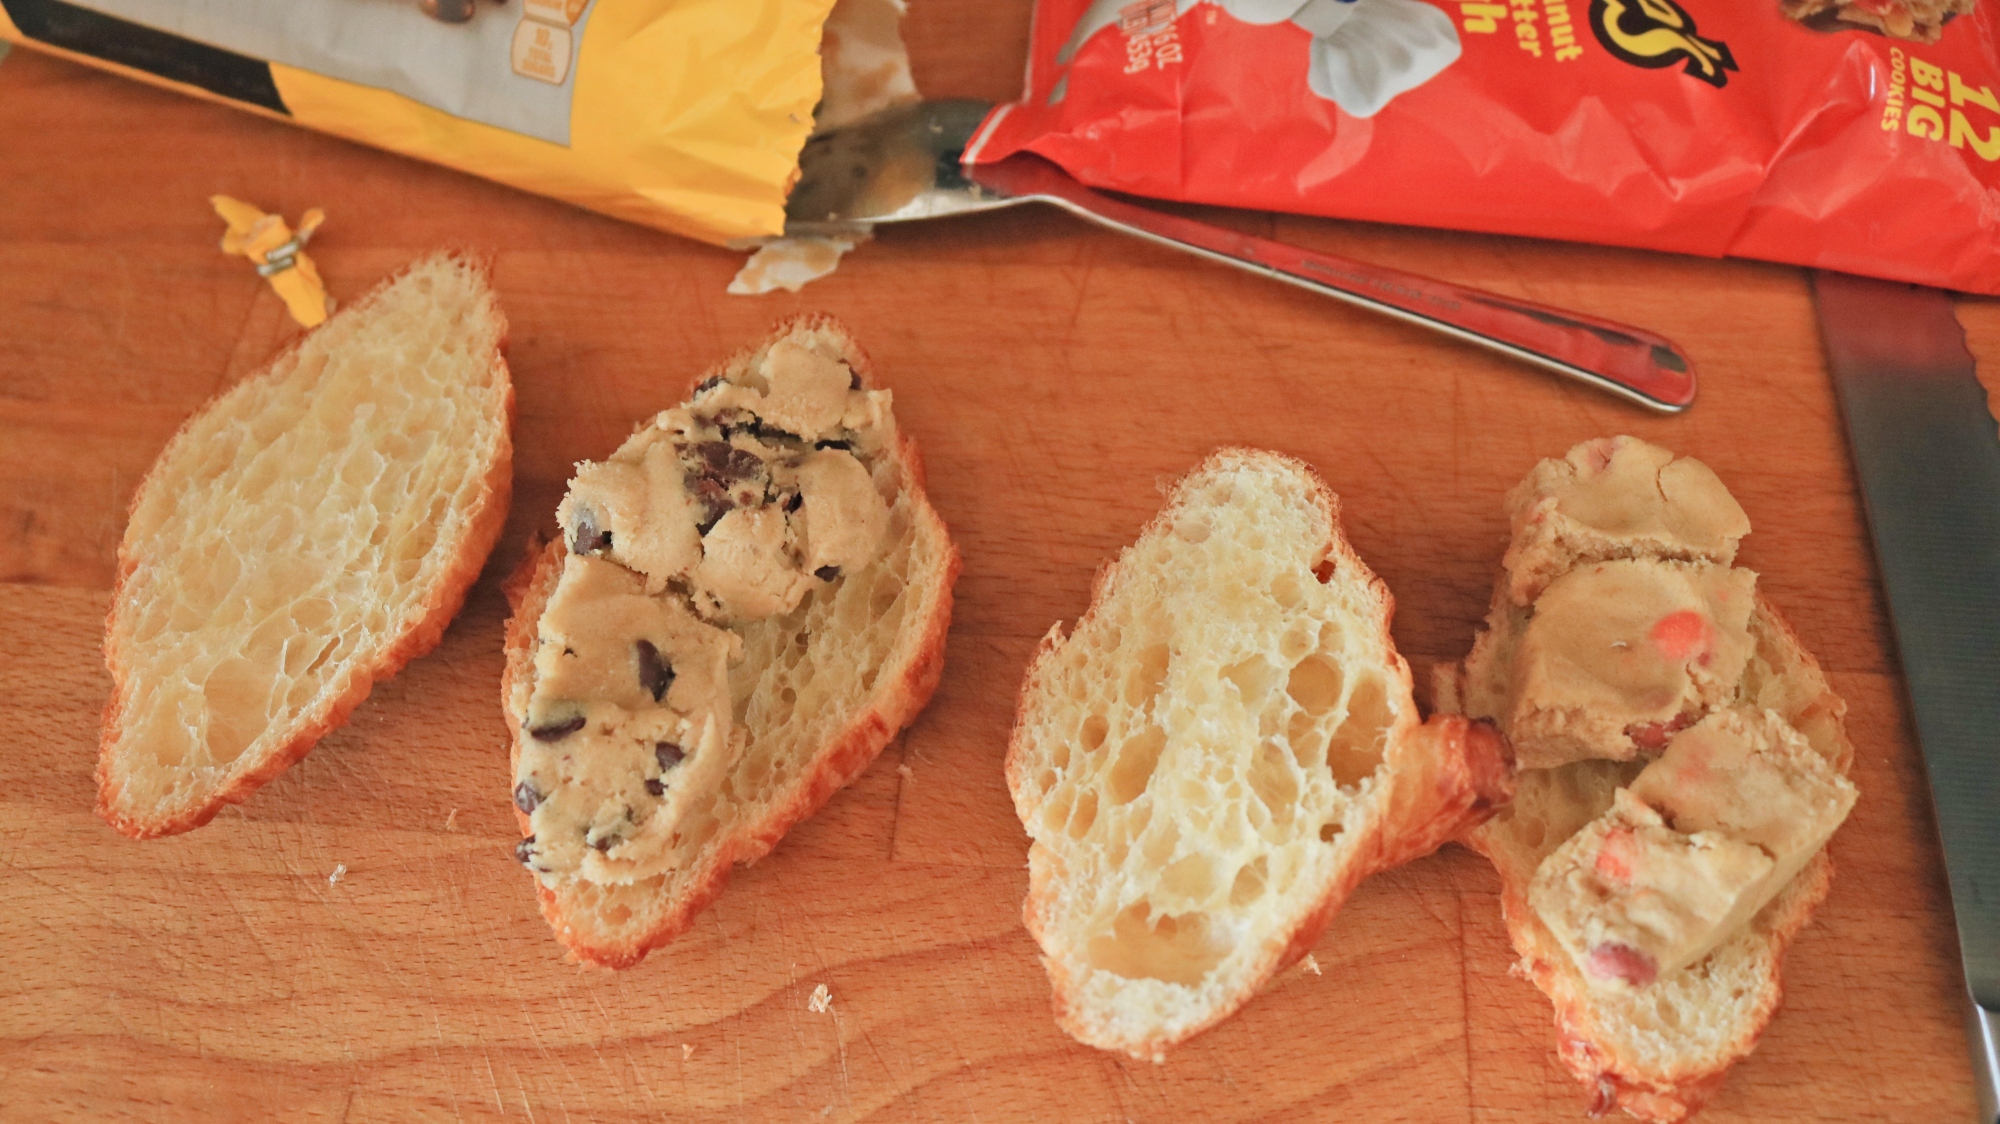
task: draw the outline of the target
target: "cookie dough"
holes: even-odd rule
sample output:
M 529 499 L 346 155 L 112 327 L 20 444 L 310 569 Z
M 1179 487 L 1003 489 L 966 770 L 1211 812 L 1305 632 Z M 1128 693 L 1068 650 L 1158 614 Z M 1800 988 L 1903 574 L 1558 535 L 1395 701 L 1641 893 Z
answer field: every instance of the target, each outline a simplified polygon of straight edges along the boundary
M 1614 990 L 1642 988 L 1707 954 L 1730 931 L 1726 924 L 1774 869 L 1773 859 L 1756 847 L 1715 832 L 1683 834 L 1668 827 L 1661 816 L 1625 789 L 1619 789 L 1611 809 L 1548 856 L 1539 867 L 1529 889 L 1529 903 L 1593 986 Z
M 681 827 L 714 801 L 741 745 L 733 726 L 727 671 L 742 649 L 731 626 L 792 612 L 811 591 L 877 559 L 889 540 L 896 435 L 889 392 L 868 390 L 838 354 L 817 349 L 810 335 L 780 341 L 642 427 L 604 462 L 581 464 L 557 513 L 570 552 L 538 627 L 534 679 L 513 793 L 533 832 L 516 853 L 547 885 L 571 877 L 612 885 L 646 878 L 671 868 Z M 887 465 L 880 481 L 869 466 Z
M 642 574 L 649 592 L 680 586 L 703 617 L 722 623 L 744 622 L 790 612 L 811 588 L 874 561 L 887 538 L 888 505 L 866 463 L 895 440 L 889 392 L 868 390 L 840 359 L 787 340 L 772 345 L 760 361 L 735 378 L 704 383 L 689 404 L 664 412 L 626 441 L 606 462 L 581 465 L 557 514 L 574 553 L 604 558 Z
M 1528 612 L 1507 612 L 1468 659 L 1469 709 L 1495 717 L 1511 740 L 1521 768 L 1549 768 L 1588 758 L 1626 760 L 1665 748 L 1668 737 L 1733 698 L 1754 646 L 1747 627 L 1754 604 L 1754 572 L 1717 565 L 1632 559 L 1588 564 L 1552 580 Z
M 1633 795 L 1660 812 L 1669 824 L 1683 833 L 1719 832 L 1759 847 L 1778 861 L 1758 907 L 1796 874 L 1844 821 L 1856 798 L 1857 788 L 1775 711 L 1748 707 L 1722 709 L 1674 736 L 1663 755 L 1646 767 L 1630 786 Z
M 1545 859 L 1530 886 L 1529 902 L 1594 987 L 1636 989 L 1697 961 L 1742 929 L 1817 854 L 1852 809 L 1856 788 L 1773 711 L 1739 707 L 1719 711 L 1674 736 L 1664 754 L 1615 795 L 1612 809 Z
M 534 688 L 529 700 L 524 745 L 516 770 L 515 805 L 530 818 L 532 837 L 522 843 L 518 857 L 545 879 L 573 873 L 597 882 L 624 882 L 656 873 L 664 838 L 687 810 L 685 804 L 710 792 L 730 762 L 728 667 L 742 645 L 733 633 L 700 620 L 679 598 L 648 595 L 641 577 L 609 561 L 571 555 L 538 625 Z
M 1936 43 L 1942 36 L 1944 25 L 1954 17 L 1973 13 L 1977 0 L 1782 0 L 1782 10 L 1787 17 L 1820 31 L 1860 30 L 1874 31 L 1888 37 L 1921 43 Z
M 1676 459 L 1670 451 L 1625 435 L 1580 443 L 1560 459 L 1543 460 L 1508 497 L 1513 540 L 1503 562 L 1508 597 L 1518 606 L 1529 606 L 1552 579 L 1582 563 L 1623 558 L 1650 558 L 1732 564 L 1740 539 L 1751 531 L 1747 516 L 1712 470 L 1692 458 Z

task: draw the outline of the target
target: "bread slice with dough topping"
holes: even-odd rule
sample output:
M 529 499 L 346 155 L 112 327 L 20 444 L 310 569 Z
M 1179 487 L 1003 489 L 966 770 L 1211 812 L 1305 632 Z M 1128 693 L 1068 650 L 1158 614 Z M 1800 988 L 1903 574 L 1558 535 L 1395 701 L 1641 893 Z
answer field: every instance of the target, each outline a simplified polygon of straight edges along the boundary
M 1090 608 L 1067 635 L 1054 626 L 1029 666 L 1007 760 L 1007 780 L 1031 841 L 1025 923 L 1042 947 L 1059 1025 L 1083 1043 L 1150 1059 L 1241 1008 L 1279 968 L 1305 954 L 1362 877 L 1428 853 L 1487 815 L 1510 791 L 1504 745 L 1490 726 L 1458 718 L 1422 723 L 1412 699 L 1410 672 L 1390 640 L 1391 595 L 1339 534 L 1336 497 L 1305 463 L 1273 452 L 1224 448 L 1175 484 L 1165 508 L 1098 577 Z
M 436 646 L 499 535 L 510 497 L 512 389 L 502 350 L 508 329 L 481 263 L 442 253 L 418 261 L 313 331 L 263 369 L 207 403 L 172 439 L 139 486 L 121 548 L 105 647 L 115 688 L 103 721 L 97 810 L 115 829 L 137 838 L 198 828 L 300 759 L 368 695 L 371 685 Z
M 1604 566 L 1664 574 L 1727 569 L 1750 523 L 1712 471 L 1627 436 L 1586 441 L 1536 467 L 1509 498 L 1514 530 L 1487 622 L 1465 664 L 1437 666 L 1433 699 L 1440 711 L 1493 717 L 1516 738 L 1521 764 L 1515 801 L 1466 837 L 1500 873 L 1502 911 L 1523 974 L 1547 995 L 1555 1010 L 1558 1057 L 1592 1092 L 1592 1113 L 1618 1108 L 1644 1121 L 1677 1122 L 1695 1114 L 1754 1045 L 1780 1005 L 1785 952 L 1830 887 L 1832 864 L 1822 846 L 1856 799 L 1846 775 L 1855 754 L 1844 729 L 1845 705 L 1777 611 L 1738 570 L 1726 607 L 1703 628 L 1641 593 L 1600 584 L 1595 595 L 1545 615 L 1549 594 Z M 1602 684 L 1635 684 L 1631 661 L 1689 657 L 1726 673 L 1674 721 L 1627 727 L 1635 716 L 1616 696 L 1570 694 L 1574 722 L 1624 731 L 1627 743 L 1593 753 L 1545 753 L 1547 726 L 1520 725 L 1521 639 L 1537 617 L 1556 634 L 1575 674 Z M 1701 878 L 1673 879 L 1676 853 L 1708 864 Z M 1605 624 L 1622 618 L 1653 621 L 1623 641 Z
M 754 861 L 858 774 L 925 705 L 939 678 L 959 559 L 943 523 L 926 498 L 917 446 L 895 428 L 890 392 L 870 386 L 868 362 L 843 328 L 824 318 L 794 321 L 699 382 L 689 401 L 649 420 L 607 461 L 582 465 L 558 513 L 563 536 L 534 554 L 511 583 L 503 703 L 513 729 L 514 797 L 524 836 L 516 854 L 533 873 L 542 912 L 573 959 L 605 967 L 626 968 L 688 928 L 737 864 Z

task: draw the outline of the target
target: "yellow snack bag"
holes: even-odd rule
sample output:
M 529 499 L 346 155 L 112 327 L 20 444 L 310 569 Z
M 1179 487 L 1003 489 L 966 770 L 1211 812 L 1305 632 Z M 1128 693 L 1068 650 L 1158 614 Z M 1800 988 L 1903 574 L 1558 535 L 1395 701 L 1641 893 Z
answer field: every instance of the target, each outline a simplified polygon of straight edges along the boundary
M 780 234 L 784 199 L 821 93 L 821 31 L 835 0 L 269 0 L 0 0 L 0 38 L 478 175 L 624 219 L 718 243 Z

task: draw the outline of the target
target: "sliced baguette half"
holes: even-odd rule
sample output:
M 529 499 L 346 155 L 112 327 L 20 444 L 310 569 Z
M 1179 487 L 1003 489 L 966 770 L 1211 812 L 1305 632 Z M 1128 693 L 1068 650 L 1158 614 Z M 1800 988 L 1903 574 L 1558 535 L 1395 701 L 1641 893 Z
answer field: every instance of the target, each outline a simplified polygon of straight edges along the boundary
M 1823 850 L 1741 932 L 1692 966 L 1667 975 L 1642 990 L 1620 994 L 1591 987 L 1528 901 L 1529 887 L 1542 860 L 1612 806 L 1614 790 L 1630 784 L 1646 761 L 1584 760 L 1556 768 L 1520 771 L 1515 801 L 1465 837 L 1470 845 L 1492 862 L 1500 877 L 1503 917 L 1519 959 L 1514 971 L 1535 984 L 1554 1005 L 1558 1057 L 1590 1092 L 1593 1115 L 1619 1108 L 1641 1120 L 1670 1124 L 1692 1116 L 1720 1086 L 1729 1068 L 1751 1052 L 1781 1004 L 1784 953 L 1829 891 L 1834 866 Z M 1820 668 L 1773 606 L 1759 594 L 1749 623 L 1754 649 L 1735 702 L 1776 711 L 1840 772 L 1847 772 L 1855 751 L 1844 730 L 1845 704 L 1830 688 Z M 1440 711 L 1453 712 L 1463 706 L 1463 668 L 1440 664 L 1435 670 L 1435 701 Z
M 1042 948 L 1060 1026 L 1086 1044 L 1148 1060 L 1236 1011 L 1280 968 L 1307 952 L 1361 878 L 1432 851 L 1506 801 L 1511 787 L 1504 743 L 1489 726 L 1457 718 L 1422 724 L 1412 698 L 1410 671 L 1390 641 L 1391 596 L 1340 535 L 1336 497 L 1306 464 L 1277 453 L 1223 448 L 1173 486 L 1165 509 L 1098 575 L 1090 607 L 1067 636 L 1054 626 L 1029 665 L 1005 768 L 1017 812 L 1031 839 L 1025 923 Z
M 263 369 L 210 401 L 177 432 L 138 488 L 123 541 L 107 630 L 106 658 L 115 686 L 103 720 L 97 811 L 118 831 L 136 838 L 198 828 L 300 759 L 366 697 L 372 685 L 437 645 L 498 537 L 510 498 L 512 387 L 502 354 L 507 328 L 482 263 L 441 253 L 419 260 L 313 331 Z
M 536 880 L 539 904 L 558 940 L 576 961 L 608 968 L 627 968 L 689 928 L 698 912 L 719 894 L 734 864 L 753 862 L 771 851 L 784 834 L 862 772 L 927 703 L 941 674 L 959 557 L 944 524 L 924 494 L 922 464 L 914 441 L 899 433 L 893 446 L 867 465 L 878 489 L 891 500 L 887 549 L 875 561 L 812 591 L 788 614 L 730 626 L 742 641 L 742 657 L 728 669 L 729 690 L 738 755 L 721 783 L 683 816 L 667 872 L 618 885 L 573 877 Z M 539 623 L 561 576 L 568 547 L 559 539 L 532 553 L 508 587 L 515 609 L 507 627 L 503 705 L 514 733 L 513 760 L 517 768 L 524 748 Z M 873 385 L 872 366 L 844 328 L 822 317 L 783 324 L 769 339 L 714 368 L 693 385 L 731 378 L 757 363 L 774 342 L 789 340 L 834 349 L 865 385 Z M 517 809 L 524 836 L 531 825 Z

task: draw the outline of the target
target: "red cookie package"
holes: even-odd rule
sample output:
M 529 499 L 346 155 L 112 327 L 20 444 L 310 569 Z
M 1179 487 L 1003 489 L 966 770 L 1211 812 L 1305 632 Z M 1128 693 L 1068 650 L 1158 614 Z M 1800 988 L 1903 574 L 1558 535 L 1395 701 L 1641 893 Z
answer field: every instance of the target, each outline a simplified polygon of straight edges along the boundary
M 967 153 L 977 163 L 1034 150 L 1090 185 L 1165 199 L 1784 262 L 2000 295 L 2000 0 L 1038 0 L 1025 99 L 993 114 Z

